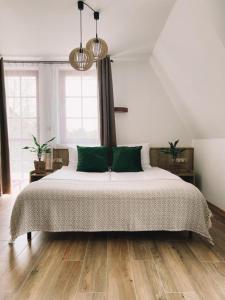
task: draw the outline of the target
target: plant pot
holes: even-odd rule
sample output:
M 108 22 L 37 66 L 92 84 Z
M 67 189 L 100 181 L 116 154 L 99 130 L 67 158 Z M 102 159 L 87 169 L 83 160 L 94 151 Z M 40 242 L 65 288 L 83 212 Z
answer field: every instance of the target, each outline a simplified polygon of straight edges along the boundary
M 46 165 L 45 161 L 36 161 L 35 159 L 34 164 L 35 168 L 35 172 L 38 174 L 42 174 L 46 172 Z

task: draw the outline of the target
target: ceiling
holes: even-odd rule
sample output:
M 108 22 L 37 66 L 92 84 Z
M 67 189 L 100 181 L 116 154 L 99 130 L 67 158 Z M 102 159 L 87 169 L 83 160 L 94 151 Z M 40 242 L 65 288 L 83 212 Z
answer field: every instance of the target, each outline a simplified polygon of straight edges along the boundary
M 40 57 L 44 58 L 55 57 L 67 57 L 71 49 L 76 48 L 79 44 L 79 13 L 77 9 L 77 1 L 71 0 L 0 0 L 0 54 L 10 57 Z M 97 10 L 100 10 L 99 36 L 106 40 L 109 46 L 109 52 L 112 56 L 123 59 L 138 58 L 140 59 L 151 52 L 164 25 L 175 1 L 176 0 L 88 0 L 87 3 Z M 86 7 L 83 14 L 83 27 L 84 43 L 95 35 L 95 26 L 92 13 Z

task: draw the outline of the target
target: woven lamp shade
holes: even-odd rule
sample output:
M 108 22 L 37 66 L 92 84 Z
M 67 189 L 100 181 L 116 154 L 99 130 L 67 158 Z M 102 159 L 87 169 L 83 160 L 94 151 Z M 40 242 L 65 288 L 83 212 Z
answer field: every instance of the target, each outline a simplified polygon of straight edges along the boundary
M 86 49 L 90 51 L 94 57 L 94 58 L 96 61 L 105 58 L 108 52 L 108 47 L 105 41 L 99 38 L 94 38 L 90 40 L 89 40 L 86 45 Z
M 69 61 L 72 67 L 77 70 L 81 71 L 85 71 L 91 68 L 92 64 L 93 64 L 94 60 L 93 54 L 88 50 L 85 48 L 76 48 L 72 50 L 69 56 Z

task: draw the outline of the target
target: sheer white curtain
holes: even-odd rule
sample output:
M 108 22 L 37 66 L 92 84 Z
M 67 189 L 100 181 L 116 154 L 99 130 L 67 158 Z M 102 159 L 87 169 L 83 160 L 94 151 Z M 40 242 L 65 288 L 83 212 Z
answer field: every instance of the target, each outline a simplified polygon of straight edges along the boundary
M 32 144 L 32 133 L 39 138 L 39 118 L 38 105 L 39 101 L 38 96 L 38 71 L 37 66 L 20 64 L 5 64 L 5 70 L 6 98 L 9 134 L 10 162 L 11 171 L 12 191 L 15 192 L 19 191 L 29 180 L 29 171 L 33 169 L 33 164 L 34 154 L 21 149 L 22 147 Z
M 53 64 L 55 65 L 40 65 L 39 70 L 39 88 L 40 122 L 40 137 L 43 141 L 54 136 L 56 137 L 55 142 L 57 144 L 72 144 L 76 143 L 87 144 L 99 144 L 99 124 L 97 94 L 97 78 L 96 69 L 94 68 L 85 72 L 76 71 L 68 65 Z
M 60 120 L 61 115 L 60 110 L 61 105 L 60 102 L 61 89 L 63 88 L 60 83 L 59 76 L 60 78 L 60 72 L 69 71 L 73 70 L 69 64 L 59 63 L 55 64 L 39 63 L 5 63 L 6 77 L 11 71 L 15 75 L 19 74 L 20 72 L 24 72 L 25 76 L 28 71 L 37 71 L 37 95 L 38 117 L 38 136 L 41 141 L 44 141 L 54 136 L 56 137 L 55 143 L 61 143 L 62 141 L 60 126 L 61 121 Z
M 60 105 L 59 101 L 60 101 L 59 93 L 60 89 L 59 78 L 60 71 L 70 68 L 62 63 L 62 65 L 58 64 L 39 64 L 39 94 L 40 128 L 40 139 L 43 141 L 50 139 L 52 137 L 56 137 L 55 143 L 61 143 L 60 128 Z
M 6 78 L 12 86 L 6 85 L 6 92 L 8 109 L 11 109 L 12 114 L 16 115 L 16 119 L 20 122 L 24 122 L 24 110 L 28 114 L 25 118 L 26 124 L 26 140 L 23 133 L 15 137 L 15 133 L 16 129 L 15 120 L 9 118 L 9 139 L 11 139 L 11 147 L 12 173 L 17 179 L 18 190 L 28 182 L 29 171 L 33 169 L 33 162 L 34 156 L 21 148 L 27 144 L 32 143 L 31 135 L 35 134 L 40 142 L 44 142 L 55 136 L 54 144 L 76 143 L 99 144 L 98 114 L 96 69 L 93 69 L 88 72 L 79 72 L 72 69 L 69 64 L 23 63 L 5 63 Z M 31 88 L 29 81 L 35 80 L 31 96 L 29 95 Z M 20 172 L 17 172 L 16 164 L 20 164 Z M 67 133 L 70 133 L 70 138 L 66 138 Z M 31 100 L 26 102 L 25 98 Z M 71 139 L 71 135 L 75 137 Z M 15 82 L 20 82 L 20 85 Z M 31 80 L 30 75 L 33 76 Z

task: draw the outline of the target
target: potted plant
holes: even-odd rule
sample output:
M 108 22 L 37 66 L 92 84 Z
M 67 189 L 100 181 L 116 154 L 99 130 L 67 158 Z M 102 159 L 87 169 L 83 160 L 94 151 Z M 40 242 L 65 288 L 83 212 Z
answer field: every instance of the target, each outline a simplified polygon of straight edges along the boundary
M 45 161 L 42 161 L 42 158 L 45 153 L 51 153 L 51 148 L 49 147 L 49 143 L 55 139 L 55 137 L 52 138 L 46 142 L 42 144 L 39 143 L 34 135 L 32 135 L 34 143 L 34 146 L 26 146 L 21 149 L 26 149 L 37 154 L 37 156 L 38 160 L 35 160 L 34 163 L 35 168 L 35 172 L 39 174 L 41 173 L 45 173 L 46 167 Z
M 172 172 L 176 172 L 177 166 L 177 161 L 178 155 L 179 157 L 181 153 L 185 151 L 185 149 L 183 149 L 177 148 L 177 144 L 179 143 L 179 140 L 177 140 L 173 143 L 174 142 L 168 142 L 170 146 L 170 148 L 166 149 L 161 149 L 161 152 L 165 154 L 169 154 L 171 157 L 172 164 L 170 165 L 170 169 Z

